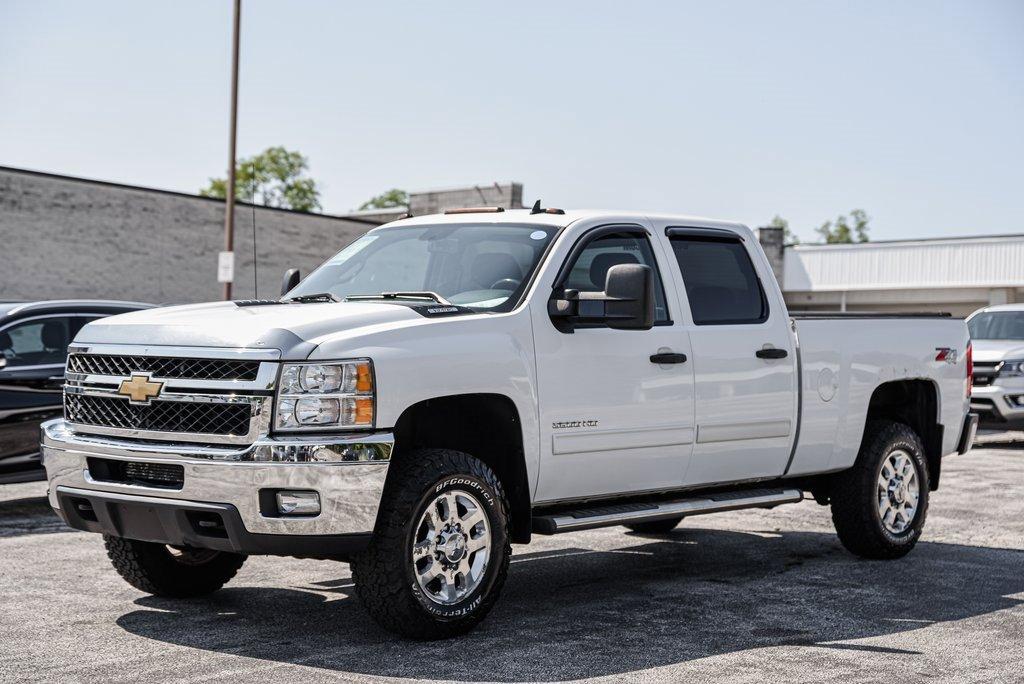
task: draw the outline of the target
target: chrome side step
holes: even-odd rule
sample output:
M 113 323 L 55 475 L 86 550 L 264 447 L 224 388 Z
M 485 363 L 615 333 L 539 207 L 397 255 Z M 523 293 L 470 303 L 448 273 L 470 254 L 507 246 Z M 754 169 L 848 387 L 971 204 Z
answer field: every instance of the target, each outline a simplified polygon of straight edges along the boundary
M 769 508 L 788 503 L 797 503 L 803 500 L 803 492 L 798 489 L 771 488 L 722 492 L 668 501 L 612 505 L 565 511 L 549 515 L 537 515 L 532 518 L 532 527 L 534 532 L 547 535 L 593 528 L 653 521 L 681 516 L 688 516 L 751 508 Z

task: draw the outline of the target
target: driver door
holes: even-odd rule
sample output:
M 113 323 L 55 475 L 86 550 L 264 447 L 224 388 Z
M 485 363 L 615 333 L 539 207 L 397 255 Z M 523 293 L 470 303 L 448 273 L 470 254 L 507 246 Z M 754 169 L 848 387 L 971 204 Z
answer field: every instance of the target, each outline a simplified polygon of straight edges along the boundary
M 656 324 L 650 330 L 620 330 L 593 324 L 562 332 L 555 327 L 544 306 L 532 307 L 539 390 L 541 449 L 540 477 L 535 499 L 540 502 L 672 488 L 681 485 L 694 441 L 693 373 L 691 363 L 653 363 L 650 356 L 661 353 L 691 354 L 687 330 L 679 324 L 675 291 L 667 298 L 661 274 L 667 272 L 668 262 L 645 228 L 635 225 L 598 227 L 583 235 L 566 258 L 559 287 L 584 291 L 602 291 L 608 270 L 616 264 L 635 263 L 651 266 L 655 280 Z

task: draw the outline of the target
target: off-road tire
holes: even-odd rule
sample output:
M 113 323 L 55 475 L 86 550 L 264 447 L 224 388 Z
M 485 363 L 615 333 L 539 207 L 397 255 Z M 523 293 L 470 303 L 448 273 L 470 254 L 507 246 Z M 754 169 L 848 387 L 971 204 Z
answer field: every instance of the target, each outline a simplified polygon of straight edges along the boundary
M 889 420 L 874 420 L 867 425 L 859 454 L 853 467 L 834 478 L 831 494 L 831 509 L 833 521 L 841 543 L 853 554 L 870 559 L 893 559 L 902 557 L 911 551 L 919 539 L 926 519 L 930 487 L 928 468 L 922 443 L 918 435 L 907 425 Z M 878 477 L 885 459 L 898 448 L 910 455 L 918 476 L 919 502 L 910 526 L 898 535 L 885 528 L 879 513 L 878 492 Z
M 187 598 L 207 595 L 219 589 L 235 575 L 248 556 L 228 552 L 185 549 L 179 551 L 170 549 L 164 544 L 126 539 L 108 535 L 102 535 L 108 556 L 117 572 L 132 586 L 146 593 L 166 598 Z
M 496 602 L 506 578 L 511 554 L 508 528 L 509 504 L 500 480 L 486 464 L 465 453 L 444 449 L 421 449 L 406 455 L 403 461 L 394 465 L 386 486 L 374 535 L 369 547 L 352 559 L 351 567 L 357 595 L 373 619 L 384 628 L 406 637 L 421 640 L 443 639 L 468 632 L 484 618 Z M 449 489 L 469 491 L 481 502 L 487 518 L 491 536 L 490 556 L 480 584 L 460 602 L 450 606 L 441 606 L 433 602 L 421 591 L 416 579 L 410 550 L 422 512 L 440 494 Z
M 674 530 L 684 518 L 683 515 L 678 517 L 648 522 L 643 522 L 625 525 L 632 531 L 643 534 L 667 534 Z

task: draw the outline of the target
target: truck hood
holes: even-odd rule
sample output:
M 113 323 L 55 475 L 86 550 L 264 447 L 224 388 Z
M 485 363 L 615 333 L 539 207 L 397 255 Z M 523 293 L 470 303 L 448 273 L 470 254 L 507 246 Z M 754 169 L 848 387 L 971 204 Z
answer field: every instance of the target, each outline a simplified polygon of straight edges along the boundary
M 1024 359 L 1024 340 L 972 340 L 973 357 L 974 361 L 983 362 L 997 362 L 1009 359 Z
M 231 301 L 148 309 L 105 318 L 86 324 L 75 338 L 75 343 L 99 343 L 166 346 L 239 348 L 278 350 L 283 358 L 304 359 L 317 346 L 319 338 L 329 334 L 383 325 L 393 325 L 427 320 L 406 306 L 372 302 L 300 303 L 239 306 Z

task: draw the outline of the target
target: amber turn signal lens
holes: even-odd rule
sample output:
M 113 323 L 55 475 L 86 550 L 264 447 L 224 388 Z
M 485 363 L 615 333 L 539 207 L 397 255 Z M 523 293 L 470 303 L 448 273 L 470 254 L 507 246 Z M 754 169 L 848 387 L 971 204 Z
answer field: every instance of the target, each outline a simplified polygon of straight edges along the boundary
M 368 398 L 359 398 L 355 400 L 355 409 L 354 424 L 359 425 L 369 425 L 373 423 L 373 400 Z
M 356 382 L 356 390 L 360 392 L 370 392 L 373 388 L 372 376 L 369 364 L 361 363 L 356 366 L 357 379 Z

